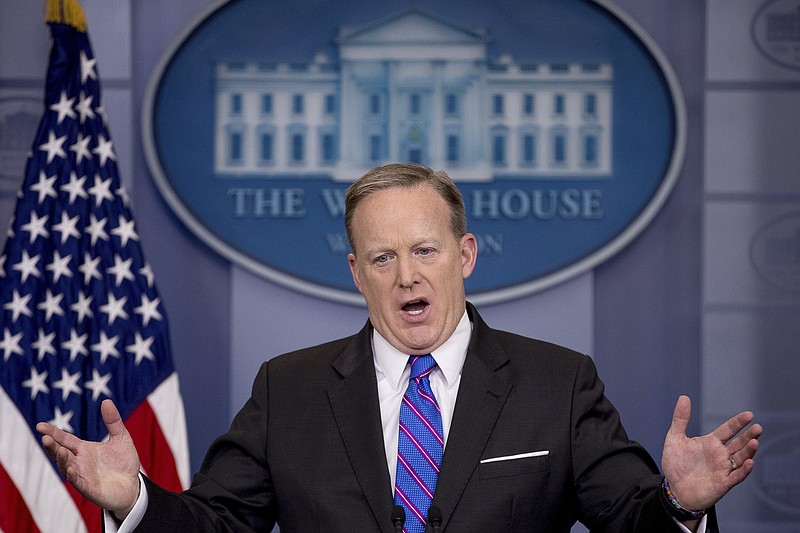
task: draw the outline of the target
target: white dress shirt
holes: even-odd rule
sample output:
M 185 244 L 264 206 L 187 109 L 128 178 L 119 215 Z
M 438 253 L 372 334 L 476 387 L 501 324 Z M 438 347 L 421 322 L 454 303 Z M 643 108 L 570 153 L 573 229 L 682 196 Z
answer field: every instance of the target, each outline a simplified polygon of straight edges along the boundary
M 402 400 L 409 383 L 411 372 L 409 361 L 410 356 L 399 351 L 389 344 L 378 332 L 374 331 L 372 341 L 386 457 L 393 491 L 395 483 L 400 411 Z M 471 323 L 465 311 L 453 334 L 441 347 L 431 353 L 437 364 L 429 376 L 431 387 L 441 412 L 444 444 L 446 446 L 461 377 L 462 370 L 471 334 Z

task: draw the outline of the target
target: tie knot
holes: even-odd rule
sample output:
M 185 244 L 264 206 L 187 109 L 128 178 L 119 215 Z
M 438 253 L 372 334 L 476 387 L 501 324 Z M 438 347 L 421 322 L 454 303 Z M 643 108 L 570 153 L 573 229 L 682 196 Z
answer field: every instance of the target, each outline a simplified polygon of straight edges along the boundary
M 411 356 L 410 358 L 412 367 L 411 368 L 411 379 L 427 376 L 430 372 L 437 364 L 432 355 L 428 354 L 429 355 L 417 356 Z

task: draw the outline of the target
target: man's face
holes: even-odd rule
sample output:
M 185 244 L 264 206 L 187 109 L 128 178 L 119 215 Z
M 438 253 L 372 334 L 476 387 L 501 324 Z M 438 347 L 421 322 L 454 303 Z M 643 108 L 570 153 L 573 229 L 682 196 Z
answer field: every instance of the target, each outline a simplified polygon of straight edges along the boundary
M 392 346 L 409 355 L 429 353 L 443 344 L 455 329 L 465 310 L 464 280 L 473 270 L 477 254 L 477 244 L 474 235 L 468 234 L 459 239 L 451 231 L 449 220 L 450 211 L 444 199 L 428 185 L 410 188 L 396 187 L 374 193 L 362 200 L 354 212 L 352 228 L 354 251 L 348 258 L 355 285 L 365 298 L 372 324 Z

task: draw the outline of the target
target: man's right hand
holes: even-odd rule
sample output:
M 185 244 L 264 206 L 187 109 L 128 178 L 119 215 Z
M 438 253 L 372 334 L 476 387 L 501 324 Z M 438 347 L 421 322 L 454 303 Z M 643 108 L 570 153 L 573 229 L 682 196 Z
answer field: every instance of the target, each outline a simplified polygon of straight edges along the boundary
M 104 400 L 101 406 L 102 418 L 109 432 L 108 440 L 100 443 L 84 441 L 48 423 L 41 422 L 35 427 L 42 436 L 42 442 L 49 455 L 55 460 L 62 475 L 87 499 L 112 512 L 119 520 L 124 520 L 138 499 L 140 489 L 138 475 L 140 468 L 140 462 L 132 439 L 124 425 L 116 407 L 111 400 Z

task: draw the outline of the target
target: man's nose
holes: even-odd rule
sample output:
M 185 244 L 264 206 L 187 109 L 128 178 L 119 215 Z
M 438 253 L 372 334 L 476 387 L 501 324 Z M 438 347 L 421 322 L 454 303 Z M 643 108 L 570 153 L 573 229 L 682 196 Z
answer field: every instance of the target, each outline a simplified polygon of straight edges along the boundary
M 419 282 L 419 275 L 418 266 L 414 260 L 410 258 L 400 258 L 398 261 L 398 283 L 401 287 L 406 288 L 410 287 Z

